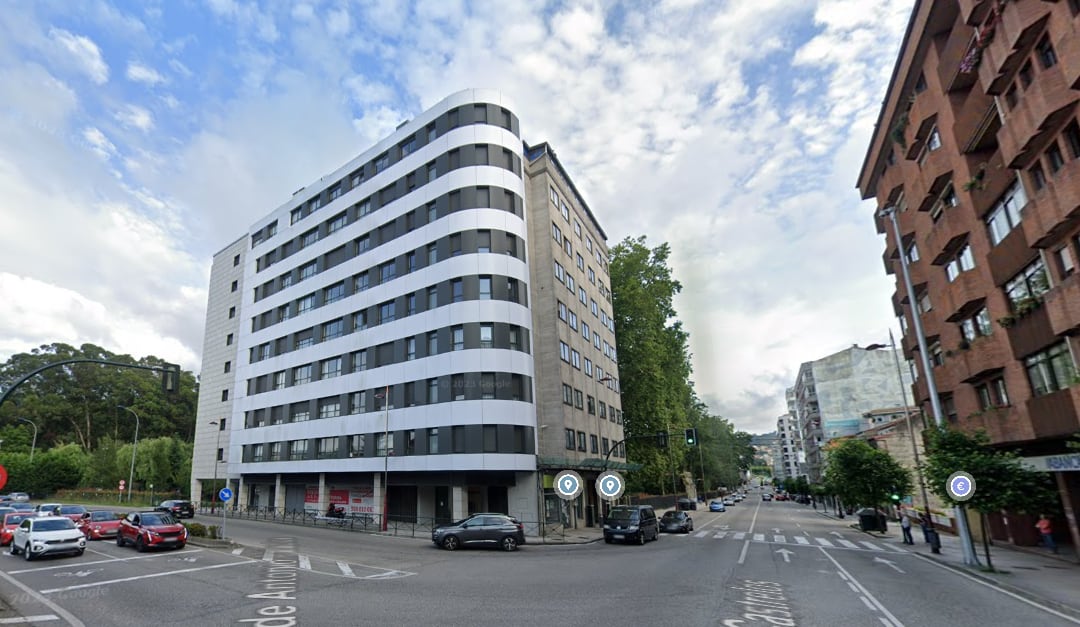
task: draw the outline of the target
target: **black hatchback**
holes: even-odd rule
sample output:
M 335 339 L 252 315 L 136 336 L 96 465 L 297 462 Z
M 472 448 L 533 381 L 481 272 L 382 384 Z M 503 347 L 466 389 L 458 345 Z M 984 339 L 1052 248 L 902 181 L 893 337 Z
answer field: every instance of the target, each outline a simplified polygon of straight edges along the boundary
M 432 541 L 436 546 L 452 551 L 465 546 L 487 546 L 498 547 L 506 551 L 514 551 L 526 542 L 522 523 L 506 514 L 494 513 L 479 513 L 457 522 L 438 526 L 432 530 Z
M 172 514 L 176 519 L 185 518 L 194 518 L 195 512 L 193 504 L 189 501 L 183 500 L 168 500 L 160 503 L 155 509 L 157 511 L 166 512 Z
M 660 518 L 660 527 L 663 532 L 673 533 L 677 532 L 682 533 L 690 533 L 693 529 L 693 519 L 684 511 L 668 511 Z

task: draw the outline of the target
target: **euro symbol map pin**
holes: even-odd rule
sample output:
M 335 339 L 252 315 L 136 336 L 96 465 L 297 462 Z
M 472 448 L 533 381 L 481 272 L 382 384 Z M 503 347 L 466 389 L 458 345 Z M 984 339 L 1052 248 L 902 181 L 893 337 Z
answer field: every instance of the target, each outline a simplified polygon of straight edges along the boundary
M 583 491 L 583 481 L 580 475 L 574 471 L 570 470 L 564 470 L 556 475 L 554 483 L 555 492 L 561 498 L 565 500 L 573 500 Z
M 610 501 L 615 501 L 622 495 L 625 489 L 625 482 L 619 473 L 612 471 L 608 471 L 601 474 L 596 481 L 596 489 L 600 498 Z
M 947 489 L 950 497 L 956 501 L 966 501 L 973 497 L 976 487 L 976 483 L 974 478 L 970 474 L 960 471 L 951 474 L 947 482 Z

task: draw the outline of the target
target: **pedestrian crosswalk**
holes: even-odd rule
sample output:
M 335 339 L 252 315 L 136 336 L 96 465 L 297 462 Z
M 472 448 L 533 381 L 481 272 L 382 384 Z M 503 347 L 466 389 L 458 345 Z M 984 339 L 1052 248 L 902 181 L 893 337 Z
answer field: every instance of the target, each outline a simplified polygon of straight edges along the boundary
M 380 566 L 375 566 L 343 561 L 325 557 L 291 553 L 282 555 L 271 549 L 266 549 L 255 547 L 241 547 L 230 550 L 232 555 L 276 564 L 275 560 L 280 560 L 284 563 L 290 562 L 295 559 L 295 568 L 301 571 L 331 575 L 347 578 L 372 580 L 393 579 L 411 576 L 417 573 Z
M 801 546 L 817 546 L 825 548 L 838 548 L 863 551 L 873 551 L 885 553 L 907 553 L 908 551 L 888 543 L 876 543 L 868 541 L 861 541 L 855 542 L 839 537 L 828 538 L 822 537 L 808 537 L 804 535 L 795 535 L 790 537 L 782 534 L 773 534 L 768 538 L 762 533 L 739 532 L 724 530 L 703 530 L 692 533 L 692 537 L 701 539 L 732 540 L 740 541 L 745 540 L 760 543 Z

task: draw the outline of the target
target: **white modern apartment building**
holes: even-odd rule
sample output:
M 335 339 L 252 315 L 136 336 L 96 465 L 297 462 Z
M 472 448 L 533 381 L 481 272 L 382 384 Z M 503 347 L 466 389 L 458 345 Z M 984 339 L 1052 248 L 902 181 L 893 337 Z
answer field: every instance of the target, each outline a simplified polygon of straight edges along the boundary
M 192 478 L 192 500 L 209 501 L 216 457 L 221 460 L 216 473 L 235 489 L 235 506 L 324 511 L 332 503 L 355 513 L 387 514 L 391 520 L 454 520 L 476 511 L 500 511 L 530 522 L 540 520 L 543 480 L 537 471 L 536 347 L 550 340 L 534 333 L 536 321 L 559 315 L 554 308 L 541 319 L 533 310 L 529 257 L 528 192 L 518 120 L 503 95 L 489 90 L 466 90 L 446 98 L 334 172 L 296 192 L 291 199 L 254 224 L 247 235 L 215 256 L 212 268 Z M 553 432 L 564 427 L 548 421 Z
M 778 478 L 797 478 L 800 474 L 800 459 L 801 445 L 799 425 L 794 413 L 786 413 L 777 418 L 777 434 L 778 458 L 775 463 L 775 468 L 774 472 Z M 793 391 L 789 389 L 789 395 L 793 395 Z

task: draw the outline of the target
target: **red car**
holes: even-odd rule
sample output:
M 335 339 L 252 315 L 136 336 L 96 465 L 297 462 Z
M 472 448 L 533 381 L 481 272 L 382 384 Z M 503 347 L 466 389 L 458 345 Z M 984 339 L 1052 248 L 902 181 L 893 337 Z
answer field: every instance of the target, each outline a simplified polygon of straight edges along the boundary
M 151 547 L 162 548 L 174 548 L 179 549 L 184 547 L 188 538 L 187 529 L 168 513 L 152 511 L 130 513 L 121 521 L 116 540 L 117 546 L 124 546 L 129 543 L 133 544 L 137 550 L 141 552 Z
M 84 534 L 88 540 L 95 540 L 116 537 L 121 523 L 114 512 L 101 510 L 87 512 L 77 523 L 78 527 Z
M 15 530 L 24 519 L 36 517 L 36 513 L 32 512 L 7 513 L 3 519 L 3 524 L 0 528 L 0 546 L 5 546 L 11 543 Z
M 81 505 L 61 505 L 59 508 L 59 515 L 70 519 L 77 524 L 82 519 L 84 514 L 88 512 L 87 508 Z

